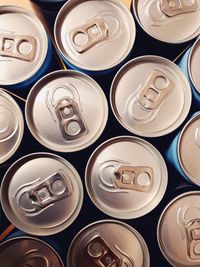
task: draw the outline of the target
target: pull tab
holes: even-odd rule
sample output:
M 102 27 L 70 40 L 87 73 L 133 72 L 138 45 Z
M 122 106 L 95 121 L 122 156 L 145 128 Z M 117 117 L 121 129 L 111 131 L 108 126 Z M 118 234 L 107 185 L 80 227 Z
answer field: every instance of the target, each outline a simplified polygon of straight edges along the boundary
M 36 53 L 36 40 L 34 37 L 27 35 L 18 35 L 4 34 L 0 34 L 0 56 L 14 58 L 30 62 L 33 61 Z
M 91 261 L 94 265 L 96 267 L 117 267 L 121 266 L 121 261 L 120 259 L 113 251 L 101 236 L 96 236 L 90 241 L 86 248 L 86 252 Z
M 71 38 L 71 42 L 74 48 L 77 52 L 82 53 L 86 51 L 95 45 L 103 41 L 108 38 L 108 29 L 106 24 L 103 19 L 99 18 L 95 18 L 88 21 L 84 24 L 72 30 L 70 33 Z
M 181 14 L 191 13 L 197 11 L 198 7 L 198 5 L 197 0 L 190 1 L 193 2 L 189 5 L 185 5 L 184 2 L 184 0 L 160 0 L 160 3 L 161 9 L 167 16 L 172 17 Z
M 139 95 L 139 102 L 145 109 L 154 110 L 158 108 L 160 106 L 167 94 L 173 89 L 174 85 L 173 81 L 168 77 L 166 77 L 166 74 L 159 70 L 155 70 L 151 74 L 143 88 L 143 89 Z
M 186 227 L 187 234 L 188 248 L 188 253 L 191 259 L 196 260 L 200 260 L 200 220 L 197 219 L 195 220 L 190 221 Z
M 78 104 L 72 99 L 66 99 L 62 100 L 56 105 L 55 110 L 57 116 L 59 121 L 60 129 L 64 138 L 68 141 L 77 139 L 88 132 L 88 130 L 80 111 L 79 108 Z
M 119 167 L 118 167 L 114 174 L 114 180 L 118 188 L 122 189 L 137 190 L 135 191 L 145 192 L 149 192 L 153 184 L 153 169 L 149 167 L 139 167 L 125 166 L 121 166 Z
M 54 203 L 70 196 L 72 192 L 72 187 L 70 183 L 66 181 L 66 179 L 63 173 L 59 172 L 57 172 L 49 177 L 45 180 L 41 182 L 36 182 L 32 185 L 26 185 L 18 190 L 16 196 L 18 204 L 22 210 L 26 212 L 27 213 L 36 213 L 44 209 Z
M 17 266 L 18 267 L 49 267 L 51 266 L 48 259 L 42 255 L 41 255 L 36 251 L 38 250 L 32 250 L 25 255 Z

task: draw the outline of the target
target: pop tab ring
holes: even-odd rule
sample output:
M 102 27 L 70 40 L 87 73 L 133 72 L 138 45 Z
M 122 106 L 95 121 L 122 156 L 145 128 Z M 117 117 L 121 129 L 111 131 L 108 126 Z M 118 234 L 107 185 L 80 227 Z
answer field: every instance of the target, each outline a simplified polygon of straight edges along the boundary
M 131 166 L 128 162 L 124 162 L 120 160 L 114 159 L 102 163 L 98 172 L 99 174 L 99 182 L 100 182 L 99 186 L 103 189 L 108 192 L 117 193 L 130 193 L 130 191 L 148 192 L 151 190 L 153 183 L 153 170 L 151 167 L 143 166 Z M 108 181 L 108 177 L 111 179 Z
M 70 141 L 78 138 L 88 133 L 88 129 L 82 114 L 81 106 L 78 92 L 76 88 L 75 88 L 73 84 L 67 83 L 66 85 L 60 86 L 55 88 L 51 93 L 47 90 L 46 99 L 46 105 L 51 114 L 54 121 L 56 122 L 58 121 L 61 132 L 66 141 Z M 56 94 L 60 91 L 65 91 L 65 97 L 56 98 Z
M 154 70 L 151 74 L 147 80 L 146 84 L 141 89 L 141 84 L 138 88 L 133 95 L 131 95 L 127 101 L 127 112 L 129 116 L 132 120 L 142 124 L 148 123 L 154 120 L 160 109 L 165 102 L 165 97 L 173 90 L 174 84 L 172 80 L 164 73 L 160 70 Z

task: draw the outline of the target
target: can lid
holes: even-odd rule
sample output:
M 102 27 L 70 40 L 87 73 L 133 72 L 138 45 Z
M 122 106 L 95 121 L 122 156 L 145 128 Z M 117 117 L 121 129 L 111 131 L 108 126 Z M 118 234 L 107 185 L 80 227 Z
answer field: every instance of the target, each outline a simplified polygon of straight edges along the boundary
M 199 94 L 200 92 L 200 79 L 199 70 L 200 52 L 200 38 L 198 39 L 197 39 L 193 46 L 189 56 L 188 64 L 188 68 L 190 76 L 190 78 L 194 86 L 198 92 Z
M 37 17 L 32 13 L 24 9 L 18 7 L 12 6 L 0 6 L 0 41 L 1 45 L 0 52 L 0 85 L 11 85 L 23 82 L 32 77 L 40 69 L 43 64 L 47 54 L 48 46 L 48 40 L 46 32 L 43 25 Z
M 132 14 L 122 2 L 118 0 L 104 0 L 100 1 L 90 0 L 85 0 L 83 1 L 77 0 L 75 1 L 69 1 L 63 6 L 58 15 L 55 24 L 54 32 L 57 45 L 61 53 L 67 61 L 79 68 L 94 71 L 100 71 L 112 68 L 116 66 L 126 58 L 132 49 L 135 40 L 136 30 L 134 20 Z
M 0 164 L 4 162 L 10 158 L 16 151 L 20 144 L 22 139 L 24 128 L 24 122 L 22 113 L 18 105 L 12 97 L 7 93 L 1 89 L 0 90 Z
M 200 266 L 200 199 L 200 191 L 194 191 L 185 193 L 179 196 L 169 203 L 163 212 L 158 223 L 157 236 L 160 248 L 163 254 L 168 261 L 175 267 L 183 267 Z
M 146 214 L 155 208 L 161 200 L 166 190 L 168 178 L 167 168 L 163 158 L 156 148 L 149 143 L 139 138 L 128 136 L 123 136 L 111 139 L 99 146 L 94 152 L 90 158 L 86 168 L 85 178 L 87 191 L 94 204 L 105 213 L 116 218 L 127 219 L 137 218 Z
M 4 266 L 9 267 L 15 266 L 17 262 L 19 264 L 16 266 L 46 267 L 53 267 L 51 266 L 60 267 L 64 267 L 64 266 L 59 256 L 55 250 L 46 243 L 38 239 L 30 237 L 19 237 L 11 239 L 0 244 L 0 262 L 4 264 Z
M 190 40 L 196 37 L 200 34 L 200 4 L 199 0 L 186 1 L 184 0 L 145 0 L 147 1 L 139 0 L 133 0 L 133 11 L 140 25 L 148 34 L 157 39 L 164 42 L 171 43 L 182 43 Z
M 77 71 L 62 70 L 60 71 L 52 72 L 44 77 L 35 84 L 29 94 L 26 105 L 26 120 L 30 130 L 35 138 L 42 144 L 48 148 L 56 151 L 67 152 L 77 151 L 87 147 L 96 141 L 103 131 L 107 122 L 108 112 L 108 107 L 106 98 L 100 86 L 90 77 Z
M 178 146 L 178 153 L 179 161 L 183 170 L 188 177 L 193 182 L 197 185 L 200 186 L 200 171 L 199 166 L 200 160 L 199 162 L 200 156 L 200 127 L 199 129 L 200 123 L 200 113 L 198 112 L 193 116 L 185 126 L 182 131 L 179 137 Z
M 34 153 L 26 156 L 20 159 L 11 166 L 5 175 L 2 182 L 1 193 L 2 208 L 10 221 L 18 228 L 25 232 L 36 235 L 50 235 L 61 231 L 70 225 L 76 218 L 81 208 L 83 199 L 83 190 L 80 178 L 77 172 L 71 164 L 64 159 L 54 154 L 42 153 Z
M 122 125 L 124 127 L 131 132 L 141 136 L 152 137 L 162 136 L 172 132 L 182 124 L 189 112 L 191 104 L 191 88 L 183 72 L 172 62 L 164 58 L 156 56 L 141 56 L 130 61 L 121 68 L 115 77 L 111 86 L 110 98 L 112 109 L 117 119 Z
M 150 261 L 148 249 L 144 240 L 140 234 L 133 228 L 126 224 L 116 221 L 108 220 L 106 221 L 99 221 L 92 224 L 86 227 L 78 233 L 72 242 L 68 252 L 67 266 L 74 267 L 79 267 L 81 262 L 83 266 L 91 267 L 96 266 L 100 266 L 104 267 L 109 266 L 125 266 L 150 267 Z

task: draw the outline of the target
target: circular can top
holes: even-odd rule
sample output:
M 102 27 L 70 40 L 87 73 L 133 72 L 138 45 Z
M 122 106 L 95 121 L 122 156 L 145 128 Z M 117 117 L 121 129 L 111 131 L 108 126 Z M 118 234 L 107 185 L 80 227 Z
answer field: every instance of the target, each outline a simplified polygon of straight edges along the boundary
M 35 138 L 42 144 L 48 148 L 56 151 L 67 152 L 77 151 L 87 147 L 96 141 L 104 129 L 107 121 L 108 113 L 108 107 L 106 98 L 101 88 L 93 79 L 86 75 L 76 71 L 63 70 L 50 73 L 37 82 L 33 87 L 29 94 L 26 105 L 26 120 L 30 130 Z
M 96 266 L 115 266 L 146 267 L 150 267 L 150 259 L 148 249 L 144 240 L 138 232 L 134 229 L 128 225 L 117 221 L 108 220 L 106 221 L 99 221 L 92 224 L 86 227 L 78 233 L 72 242 L 68 252 L 67 262 L 67 266 L 74 267 L 79 267 L 81 262 L 83 266 L 91 267 Z
M 38 239 L 30 237 L 17 237 L 19 238 L 14 238 L 4 242 L 4 243 L 0 244 L 0 261 L 4 266 L 9 267 L 15 267 L 18 262 L 18 266 L 45 267 L 64 267 L 64 266 L 59 256 L 55 250 L 46 243 Z
M 81 69 L 93 71 L 101 71 L 113 68 L 122 62 L 128 55 L 132 49 L 135 40 L 136 30 L 133 16 L 126 6 L 120 0 L 103 0 L 99 1 L 93 0 L 69 0 L 63 7 L 58 14 L 55 25 L 54 32 L 57 45 L 61 53 L 66 60 L 75 66 Z
M 191 0 L 187 1 L 183 0 L 133 0 L 133 11 L 138 22 L 143 29 L 150 35 L 156 39 L 164 42 L 171 43 L 182 43 L 190 40 L 196 37 L 200 34 L 200 0 Z
M 165 257 L 170 263 L 173 267 L 185 267 L 200 266 L 200 191 L 194 191 L 185 193 L 179 196 L 169 203 L 163 212 L 161 216 L 158 224 L 157 235 L 158 241 L 161 251 Z
M 26 156 L 20 159 L 11 166 L 3 178 L 1 189 L 1 197 L 2 207 L 9 220 L 19 229 L 30 234 L 37 235 L 49 235 L 57 233 L 63 230 L 71 224 L 78 215 L 82 205 L 83 197 L 83 190 L 80 178 L 77 172 L 71 164 L 62 158 L 53 154 L 43 153 L 34 153 Z
M 141 136 L 152 137 L 162 136 L 172 132 L 182 124 L 189 112 L 191 104 L 191 88 L 183 72 L 172 62 L 164 58 L 156 56 L 141 56 L 130 61 L 121 68 L 115 77 L 111 86 L 110 98 L 112 109 L 117 119 L 121 124 L 124 127 L 131 132 Z
M 34 76 L 44 63 L 47 54 L 48 48 L 48 40 L 46 32 L 44 27 L 38 18 L 32 13 L 24 9 L 18 7 L 12 6 L 1 6 L 0 9 L 0 41 L 1 45 L 0 52 L 0 85 L 11 85 L 20 83 L 25 81 Z
M 200 160 L 200 111 L 193 116 L 185 126 L 181 132 L 178 142 L 178 155 L 179 161 L 183 171 L 190 180 L 197 185 L 200 186 L 200 167 L 199 169 Z
M 188 67 L 190 78 L 192 82 L 198 93 L 200 93 L 200 78 L 199 71 L 200 53 L 200 38 L 198 38 L 194 44 L 190 53 L 189 59 L 188 62 Z
M 0 89 L 0 164 L 4 162 L 10 158 L 16 151 L 20 144 L 23 136 L 24 126 L 24 122 L 22 113 L 19 107 L 13 98 L 7 93 L 2 90 L 4 89 Z
M 139 138 L 127 136 L 123 136 L 110 139 L 97 148 L 90 158 L 86 168 L 85 178 L 87 191 L 94 204 L 105 213 L 113 217 L 123 219 L 130 219 L 140 217 L 146 214 L 155 208 L 161 200 L 166 190 L 168 179 L 168 175 L 166 165 L 160 153 L 149 143 Z

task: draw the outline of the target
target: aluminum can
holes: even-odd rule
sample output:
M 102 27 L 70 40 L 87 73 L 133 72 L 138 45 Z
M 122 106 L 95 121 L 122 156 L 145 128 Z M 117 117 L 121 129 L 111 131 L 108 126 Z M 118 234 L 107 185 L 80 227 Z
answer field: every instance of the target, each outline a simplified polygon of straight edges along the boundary
M 114 115 L 121 125 L 129 131 L 140 136 L 151 137 L 158 137 L 169 134 L 176 129 L 182 124 L 189 112 L 191 104 L 191 89 L 189 83 L 184 74 L 177 65 L 167 59 L 156 56 L 143 56 L 134 59 L 125 64 L 116 75 L 111 85 L 110 100 Z
M 70 70 L 64 70 L 51 73 L 44 77 L 34 85 L 28 97 L 26 105 L 26 120 L 30 130 L 34 137 L 42 144 L 48 148 L 56 151 L 65 152 L 71 152 L 80 150 L 86 148 L 98 139 L 105 127 L 108 115 L 108 107 L 106 98 L 101 88 L 93 79 L 86 75 L 76 71 Z
M 12 97 L 2 89 L 0 89 L 0 164 L 4 162 L 10 158 L 16 151 L 18 148 L 21 142 L 23 136 L 24 128 L 24 121 L 22 113 L 18 105 Z
M 48 244 L 38 239 L 32 237 L 28 237 L 24 236 L 24 237 L 13 238 L 0 244 L 0 266 L 13 267 L 19 266 L 44 267 L 65 267 L 61 259 L 55 250 Z
M 200 191 L 192 191 L 180 195 L 171 201 L 164 210 L 161 216 L 158 224 L 157 233 L 157 237 L 160 248 L 162 253 L 169 263 L 174 267 L 183 267 L 200 266 L 200 207 Z
M 133 12 L 139 24 L 147 34 L 160 41 L 174 44 L 183 43 L 192 39 L 196 37 L 200 34 L 200 0 L 187 1 L 183 0 L 145 0 L 133 0 L 132 2 Z
M 92 75 L 104 74 L 107 72 L 111 71 L 124 61 L 130 53 L 134 45 L 136 32 L 135 23 L 130 11 L 120 0 L 104 0 L 100 1 L 90 0 L 69 0 L 62 8 L 58 14 L 55 24 L 54 33 L 56 42 L 59 50 L 64 60 L 71 68 L 79 69 Z
M 32 84 L 47 71 L 50 66 L 52 49 L 51 48 L 51 43 L 47 35 L 47 33 L 41 21 L 31 12 L 22 8 L 14 6 L 1 6 L 0 9 L 0 76 L 0 85 L 9 86 L 15 89 L 17 88 L 22 89 L 26 88 Z
M 56 155 L 47 153 L 34 153 L 26 156 L 20 159 L 12 165 L 6 173 L 3 179 L 1 189 L 1 201 L 4 212 L 8 219 L 19 229 L 27 233 L 40 236 L 55 234 L 67 228 L 77 217 L 81 208 L 83 199 L 83 192 L 82 183 L 77 172 L 71 164 L 64 159 Z
M 160 202 L 166 190 L 168 179 L 167 167 L 163 158 L 156 148 L 146 141 L 136 137 L 126 136 L 122 136 L 108 140 L 97 148 L 92 155 L 89 160 L 86 168 L 85 177 L 86 188 L 89 195 L 94 204 L 102 211 L 110 216 L 121 219 L 131 219 L 140 217 L 152 211 Z
M 192 117 L 186 124 L 178 135 L 174 139 L 170 145 L 167 151 L 166 155 L 169 162 L 174 166 L 181 176 L 185 178 L 188 181 L 199 186 L 200 186 L 200 171 L 199 167 L 200 161 L 199 162 L 200 154 L 200 112 L 196 112 Z
M 144 240 L 140 234 L 133 228 L 126 224 L 118 221 L 108 220 L 95 222 L 86 227 L 79 232 L 72 242 L 68 252 L 67 262 L 67 266 L 74 267 L 80 266 L 80 261 L 83 267 L 84 266 L 90 267 L 97 266 L 105 267 L 108 266 L 132 267 L 136 266 L 145 267 L 150 267 L 150 259 L 148 249 L 146 244 Z
M 185 74 L 190 83 L 192 90 L 194 102 L 194 105 L 199 108 L 200 106 L 200 83 L 199 72 L 200 52 L 200 39 L 197 39 L 193 46 L 187 50 L 181 59 L 178 63 L 178 64 Z

